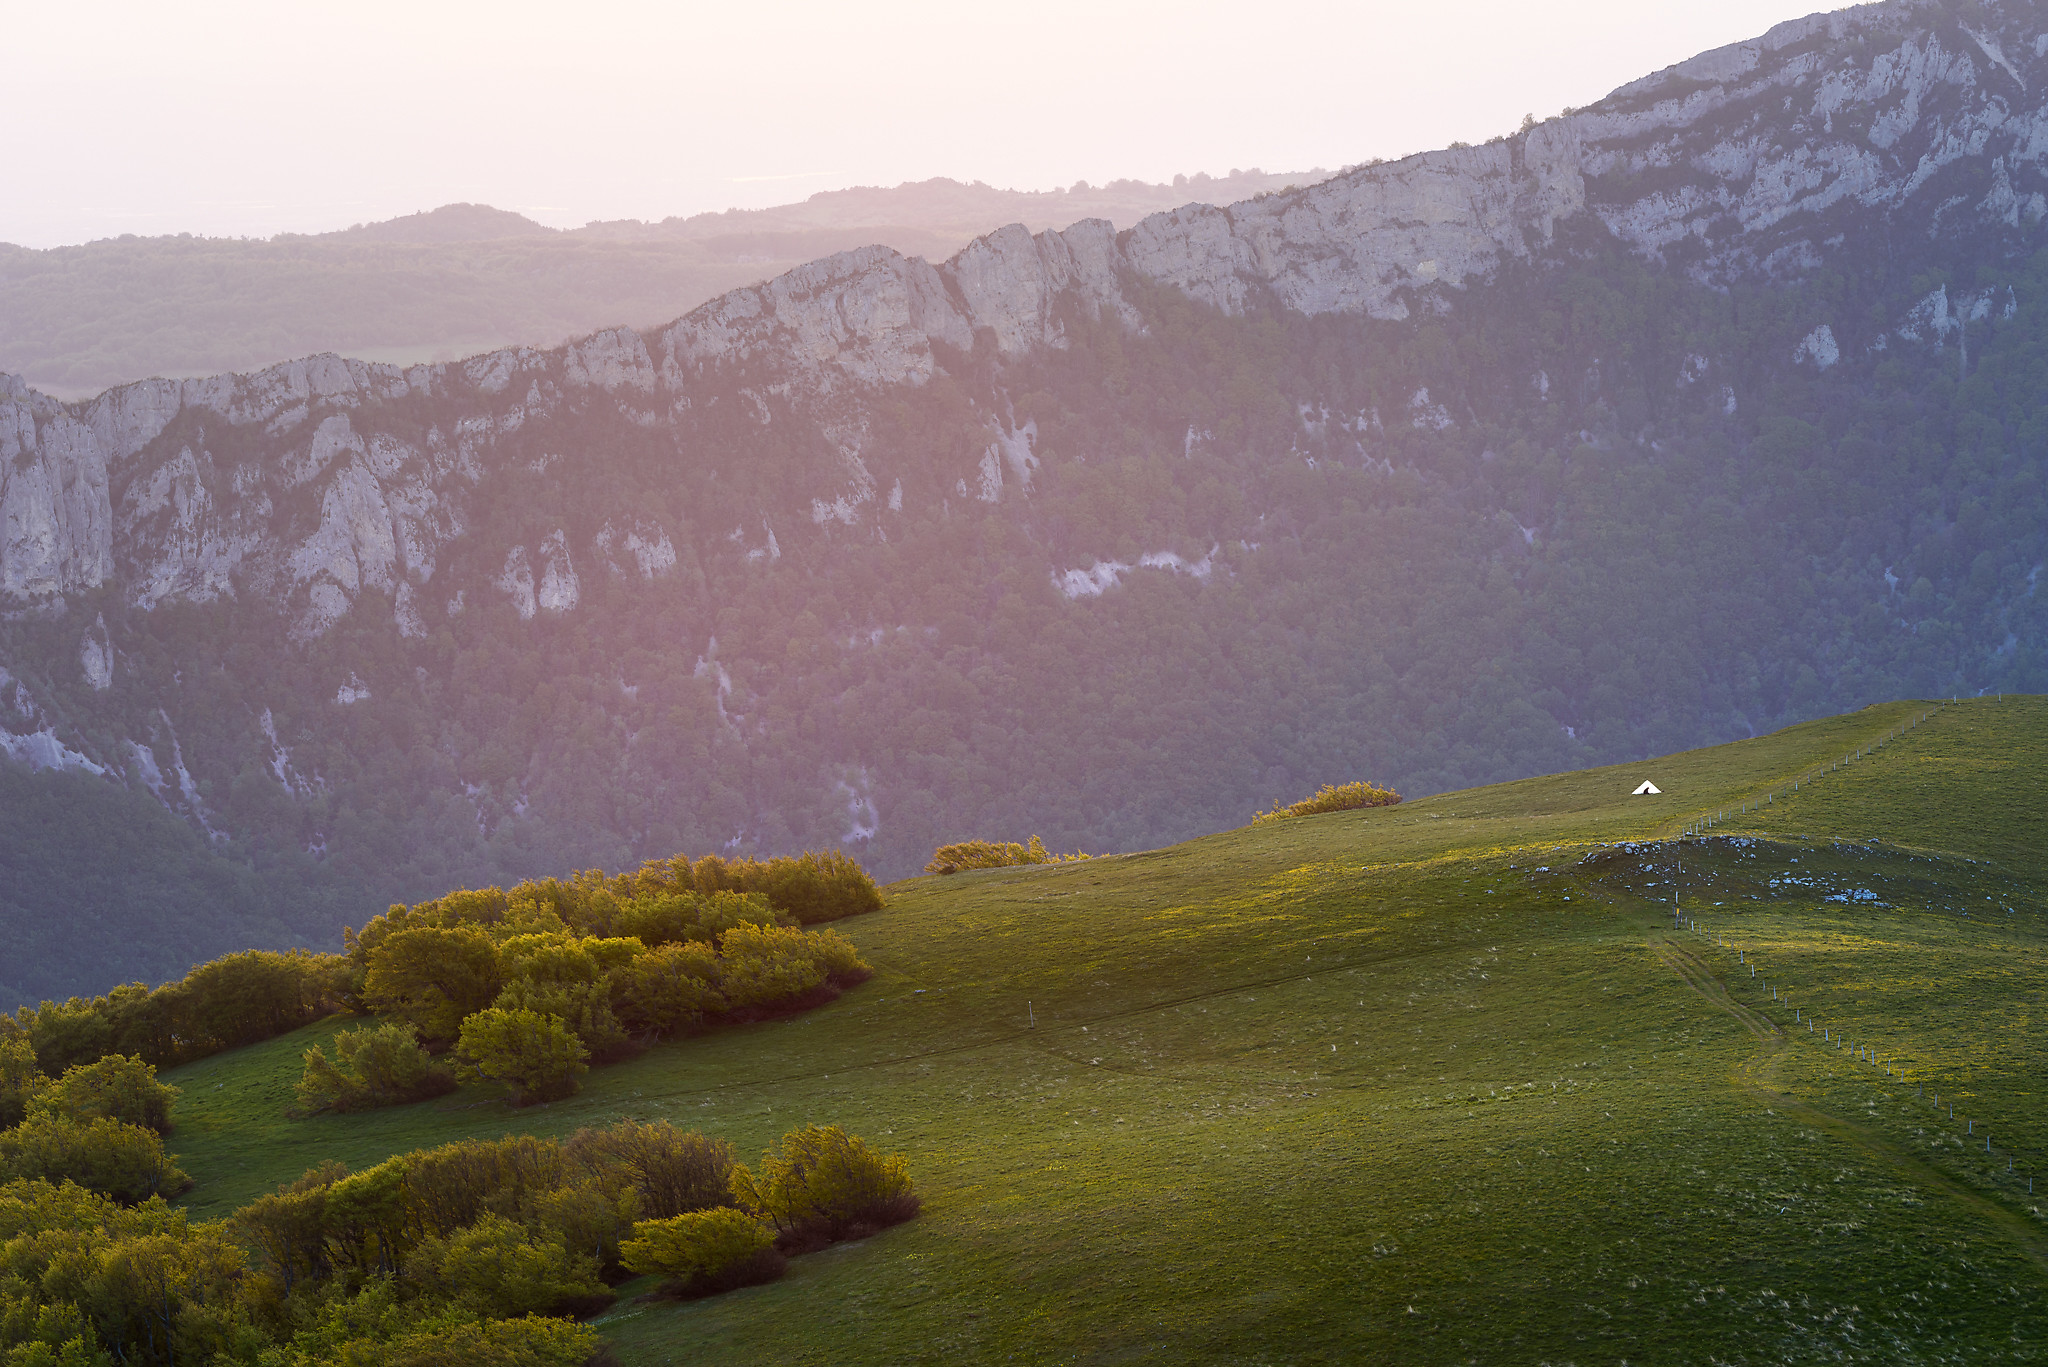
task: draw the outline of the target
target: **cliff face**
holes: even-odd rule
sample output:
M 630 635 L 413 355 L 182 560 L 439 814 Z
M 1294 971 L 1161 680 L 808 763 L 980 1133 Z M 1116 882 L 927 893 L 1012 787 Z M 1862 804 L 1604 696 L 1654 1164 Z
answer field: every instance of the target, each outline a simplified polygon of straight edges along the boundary
M 915 871 L 942 840 L 1037 833 L 1063 848 L 1144 849 L 1237 823 L 1254 807 L 1357 776 L 1421 793 L 1668 752 L 1890 697 L 2048 688 L 2048 478 L 2048 253 L 2041 252 L 2048 47 L 2031 6 L 1950 11 L 1908 3 L 1820 17 L 1691 61 L 1512 138 L 1355 170 L 1298 191 L 1055 232 L 994 231 L 939 264 L 868 246 L 726 294 L 669 325 L 401 370 L 318 356 L 252 374 L 144 382 L 65 404 L 0 377 L 0 750 L 0 826 L 55 792 L 145 799 L 239 860 L 317 937 L 395 897 L 686 852 L 848 847 L 884 877 Z M 176 963 L 189 910 L 137 931 Z M 100 984 L 98 959 L 71 978 L 15 978 L 18 993 Z
M 11 384 L 0 396 L 0 591 L 30 603 L 114 583 L 138 605 L 251 593 L 291 602 L 301 635 L 319 635 L 370 588 L 394 600 L 398 628 L 412 630 L 442 547 L 463 533 L 462 498 L 496 473 L 498 440 L 536 412 L 606 401 L 651 427 L 688 408 L 712 375 L 740 372 L 828 411 L 853 391 L 926 382 L 983 336 L 1005 357 L 1063 345 L 1063 308 L 1135 318 L 1124 293 L 1134 279 L 1170 286 L 1230 314 L 1270 301 L 1307 314 L 1350 312 L 1391 319 L 1455 307 L 1459 291 L 1514 261 L 1551 259 L 1568 230 L 1605 235 L 1708 281 L 1811 270 L 1857 232 L 2034 234 L 2048 207 L 2048 37 L 2032 4 L 1988 8 L 1975 28 L 1936 5 L 1903 3 L 1811 16 L 1625 86 L 1600 103 L 1485 146 L 1437 151 L 1227 207 L 1195 205 L 1151 217 L 1121 235 L 1099 219 L 1033 237 L 1019 227 L 988 234 L 940 266 L 877 247 L 838 255 L 718 299 L 656 334 L 604 333 L 552 352 L 515 349 L 407 371 L 320 356 L 251 375 L 129 384 L 83 404 L 62 405 Z M 849 447 L 846 482 L 812 492 L 837 517 L 867 504 L 896 474 Z M 464 415 L 417 431 L 387 421 L 411 397 Z M 598 548 L 564 545 L 554 557 L 566 564 Z M 492 553 L 514 562 L 536 552 L 508 546 Z

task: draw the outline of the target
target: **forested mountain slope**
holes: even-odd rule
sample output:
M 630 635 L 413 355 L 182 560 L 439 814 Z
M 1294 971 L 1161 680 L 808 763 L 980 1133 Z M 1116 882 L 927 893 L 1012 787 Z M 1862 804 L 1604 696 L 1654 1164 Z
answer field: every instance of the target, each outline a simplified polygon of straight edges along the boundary
M 713 301 L 670 326 L 403 370 L 319 357 L 248 376 L 131 385 L 67 406 L 16 385 L 0 407 L 0 582 L 18 609 L 0 632 L 12 752 L 152 794 L 261 875 L 313 887 L 292 924 L 315 934 L 328 909 L 528 873 L 675 853 L 843 845 L 886 877 L 916 869 L 940 839 L 1041 835 L 1056 848 L 1131 849 L 1223 827 L 1322 781 L 1368 776 L 1414 793 L 1673 750 L 1887 697 L 2042 687 L 2048 259 L 2039 252 L 2048 195 L 2048 40 L 2039 7 L 1889 4 L 1815 17 L 1627 86 L 1602 103 L 1483 147 L 1446 150 L 1242 203 L 1037 235 L 1005 228 L 936 266 L 877 247 L 835 256 Z M 90 985 L 68 968 L 18 986 Z

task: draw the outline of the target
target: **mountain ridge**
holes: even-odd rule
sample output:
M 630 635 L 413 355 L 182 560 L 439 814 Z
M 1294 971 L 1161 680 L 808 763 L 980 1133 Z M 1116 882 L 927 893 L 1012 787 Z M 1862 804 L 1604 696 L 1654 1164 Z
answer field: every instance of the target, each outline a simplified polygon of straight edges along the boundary
M 940 267 L 877 246 L 840 253 L 713 300 L 647 337 L 626 328 L 597 333 L 552 351 L 507 348 L 457 364 L 408 369 L 311 359 L 244 376 L 128 384 L 85 405 L 52 405 L 12 384 L 0 450 L 15 466 L 0 489 L 0 590 L 26 598 L 96 587 L 114 575 L 116 523 L 107 472 L 138 455 L 184 409 L 212 412 L 237 425 L 278 423 L 308 401 L 473 391 L 488 404 L 520 375 L 568 386 L 684 397 L 692 378 L 714 363 L 776 364 L 828 394 L 836 384 L 922 384 L 937 371 L 934 345 L 968 351 L 985 328 L 1004 357 L 1062 343 L 1061 305 L 1132 317 L 1118 279 L 1125 271 L 1233 315 L 1260 299 L 1310 315 L 1346 311 L 1395 320 L 1450 305 L 1448 293 L 1547 246 L 1561 223 L 1591 215 L 1626 247 L 1650 257 L 1684 257 L 1695 278 L 1820 263 L 1826 240 L 1797 217 L 1880 213 L 1904 203 L 1996 132 L 2010 140 L 1972 227 L 2015 233 L 2048 211 L 2048 194 L 2016 188 L 2005 156 L 2025 157 L 2027 174 L 2048 187 L 2048 105 L 2015 119 L 2000 92 L 1985 93 L 1969 54 L 1944 48 L 1940 31 L 1910 32 L 1910 16 L 1947 13 L 1932 4 L 1892 4 L 1811 16 L 1625 86 L 1600 104 L 1482 147 L 1431 152 L 1224 208 L 1191 206 L 1148 217 L 1122 235 L 1098 219 L 1033 236 L 1014 226 L 981 236 Z M 1774 159 L 1757 153 L 1758 137 L 1723 137 L 1695 157 L 1752 180 L 1745 194 L 1600 198 L 1600 182 L 1677 158 L 1694 124 L 1802 82 L 1818 84 L 1814 106 L 1831 128 L 1836 113 L 1896 97 L 1914 120 L 1878 133 L 1895 174 L 1884 179 L 1878 157 L 1797 150 Z M 357 573 L 332 569 L 341 526 L 376 518 L 369 467 L 357 464 L 310 536 L 288 554 L 298 588 L 323 572 L 344 592 L 364 582 L 360 562 L 393 563 L 386 539 L 425 545 L 417 531 L 356 545 Z M 176 566 L 141 576 L 143 598 L 219 594 L 254 544 L 243 527 L 212 538 L 183 514 L 170 522 Z M 1857 79 L 1819 72 L 1812 45 L 1907 29 L 1904 41 Z M 367 451 L 345 417 L 301 430 L 298 459 L 325 469 L 332 443 Z M 2020 80 L 1994 39 L 1958 24 L 2002 79 Z M 870 498 L 857 452 L 851 482 L 820 502 Z M 1917 128 L 1927 149 L 1908 166 L 1899 140 Z M 134 528 L 165 506 L 163 492 L 141 497 Z M 185 477 L 160 466 L 151 488 Z M 394 471 L 423 453 L 387 454 Z M 476 452 L 435 467 L 443 479 Z M 382 567 L 368 579 L 397 589 Z M 1936 109 L 1938 94 L 1963 103 Z
M 798 204 L 655 221 L 612 221 L 561 231 L 489 205 L 454 205 L 329 233 L 284 235 L 262 240 L 126 237 L 39 251 L 0 245 L 0 370 L 22 371 L 47 391 L 75 400 L 145 376 L 193 377 L 247 371 L 329 351 L 401 365 L 451 359 L 507 345 L 547 346 L 609 326 L 649 327 L 670 322 L 709 298 L 825 255 L 877 242 L 934 260 L 950 255 L 975 236 L 1013 219 L 1041 229 L 1100 215 L 1127 226 L 1146 213 L 1204 195 L 1223 202 L 1319 177 L 1268 174 L 1254 170 L 1176 178 L 1185 188 L 1127 180 L 1044 192 L 1014 192 L 945 180 L 824 192 Z
M 1415 793 L 1677 749 L 1903 693 L 2030 687 L 2042 669 L 2041 373 L 2048 367 L 2048 273 L 2031 208 L 2042 192 L 2044 57 L 2022 5 L 1970 19 L 1909 3 L 1816 16 L 1628 86 L 1600 104 L 1478 148 L 1449 148 L 1244 202 L 1041 232 L 994 230 L 939 264 L 869 245 L 728 293 L 665 325 L 410 367 L 314 356 L 250 375 L 140 382 L 70 404 L 0 381 L 0 663 L 0 743 L 21 760 L 147 791 L 233 855 L 294 876 L 342 879 L 366 908 L 430 887 L 687 852 L 846 846 L 885 874 L 917 868 L 940 841 L 1038 833 L 1060 848 L 1138 848 L 1214 829 L 1332 779 L 1373 778 Z

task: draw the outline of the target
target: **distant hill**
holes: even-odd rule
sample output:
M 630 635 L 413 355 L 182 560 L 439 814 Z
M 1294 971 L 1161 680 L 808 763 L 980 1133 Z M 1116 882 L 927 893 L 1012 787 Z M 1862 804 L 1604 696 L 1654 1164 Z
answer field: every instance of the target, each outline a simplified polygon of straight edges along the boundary
M 457 203 L 376 223 L 360 224 L 338 232 L 318 235 L 317 241 L 338 239 L 416 244 L 443 244 L 554 236 L 558 231 L 511 211 L 497 209 L 487 205 Z
M 656 223 L 612 221 L 563 232 L 489 205 L 458 204 L 330 233 L 255 240 L 130 236 L 41 251 L 0 244 L 0 372 L 19 373 L 44 392 L 77 399 L 135 379 L 249 371 L 317 351 L 401 364 L 453 359 L 510 345 L 551 346 L 605 327 L 664 324 L 715 296 L 833 253 L 878 243 L 910 255 L 942 260 L 982 233 L 1017 221 L 1036 231 L 1099 216 L 1126 227 L 1149 214 L 1195 201 L 1223 204 L 1323 178 L 1323 171 L 1270 175 L 1255 169 L 1151 184 L 1131 180 L 1043 192 L 1020 192 L 948 180 L 820 193 L 801 204 L 672 218 Z

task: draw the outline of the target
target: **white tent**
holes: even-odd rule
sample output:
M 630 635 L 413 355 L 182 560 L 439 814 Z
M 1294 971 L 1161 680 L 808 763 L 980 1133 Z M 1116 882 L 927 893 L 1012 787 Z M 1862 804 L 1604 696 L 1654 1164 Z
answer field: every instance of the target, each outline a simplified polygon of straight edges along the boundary
M 1633 790 L 1632 795 L 1656 795 L 1661 794 L 1661 790 L 1652 783 L 1646 779 L 1640 786 Z

